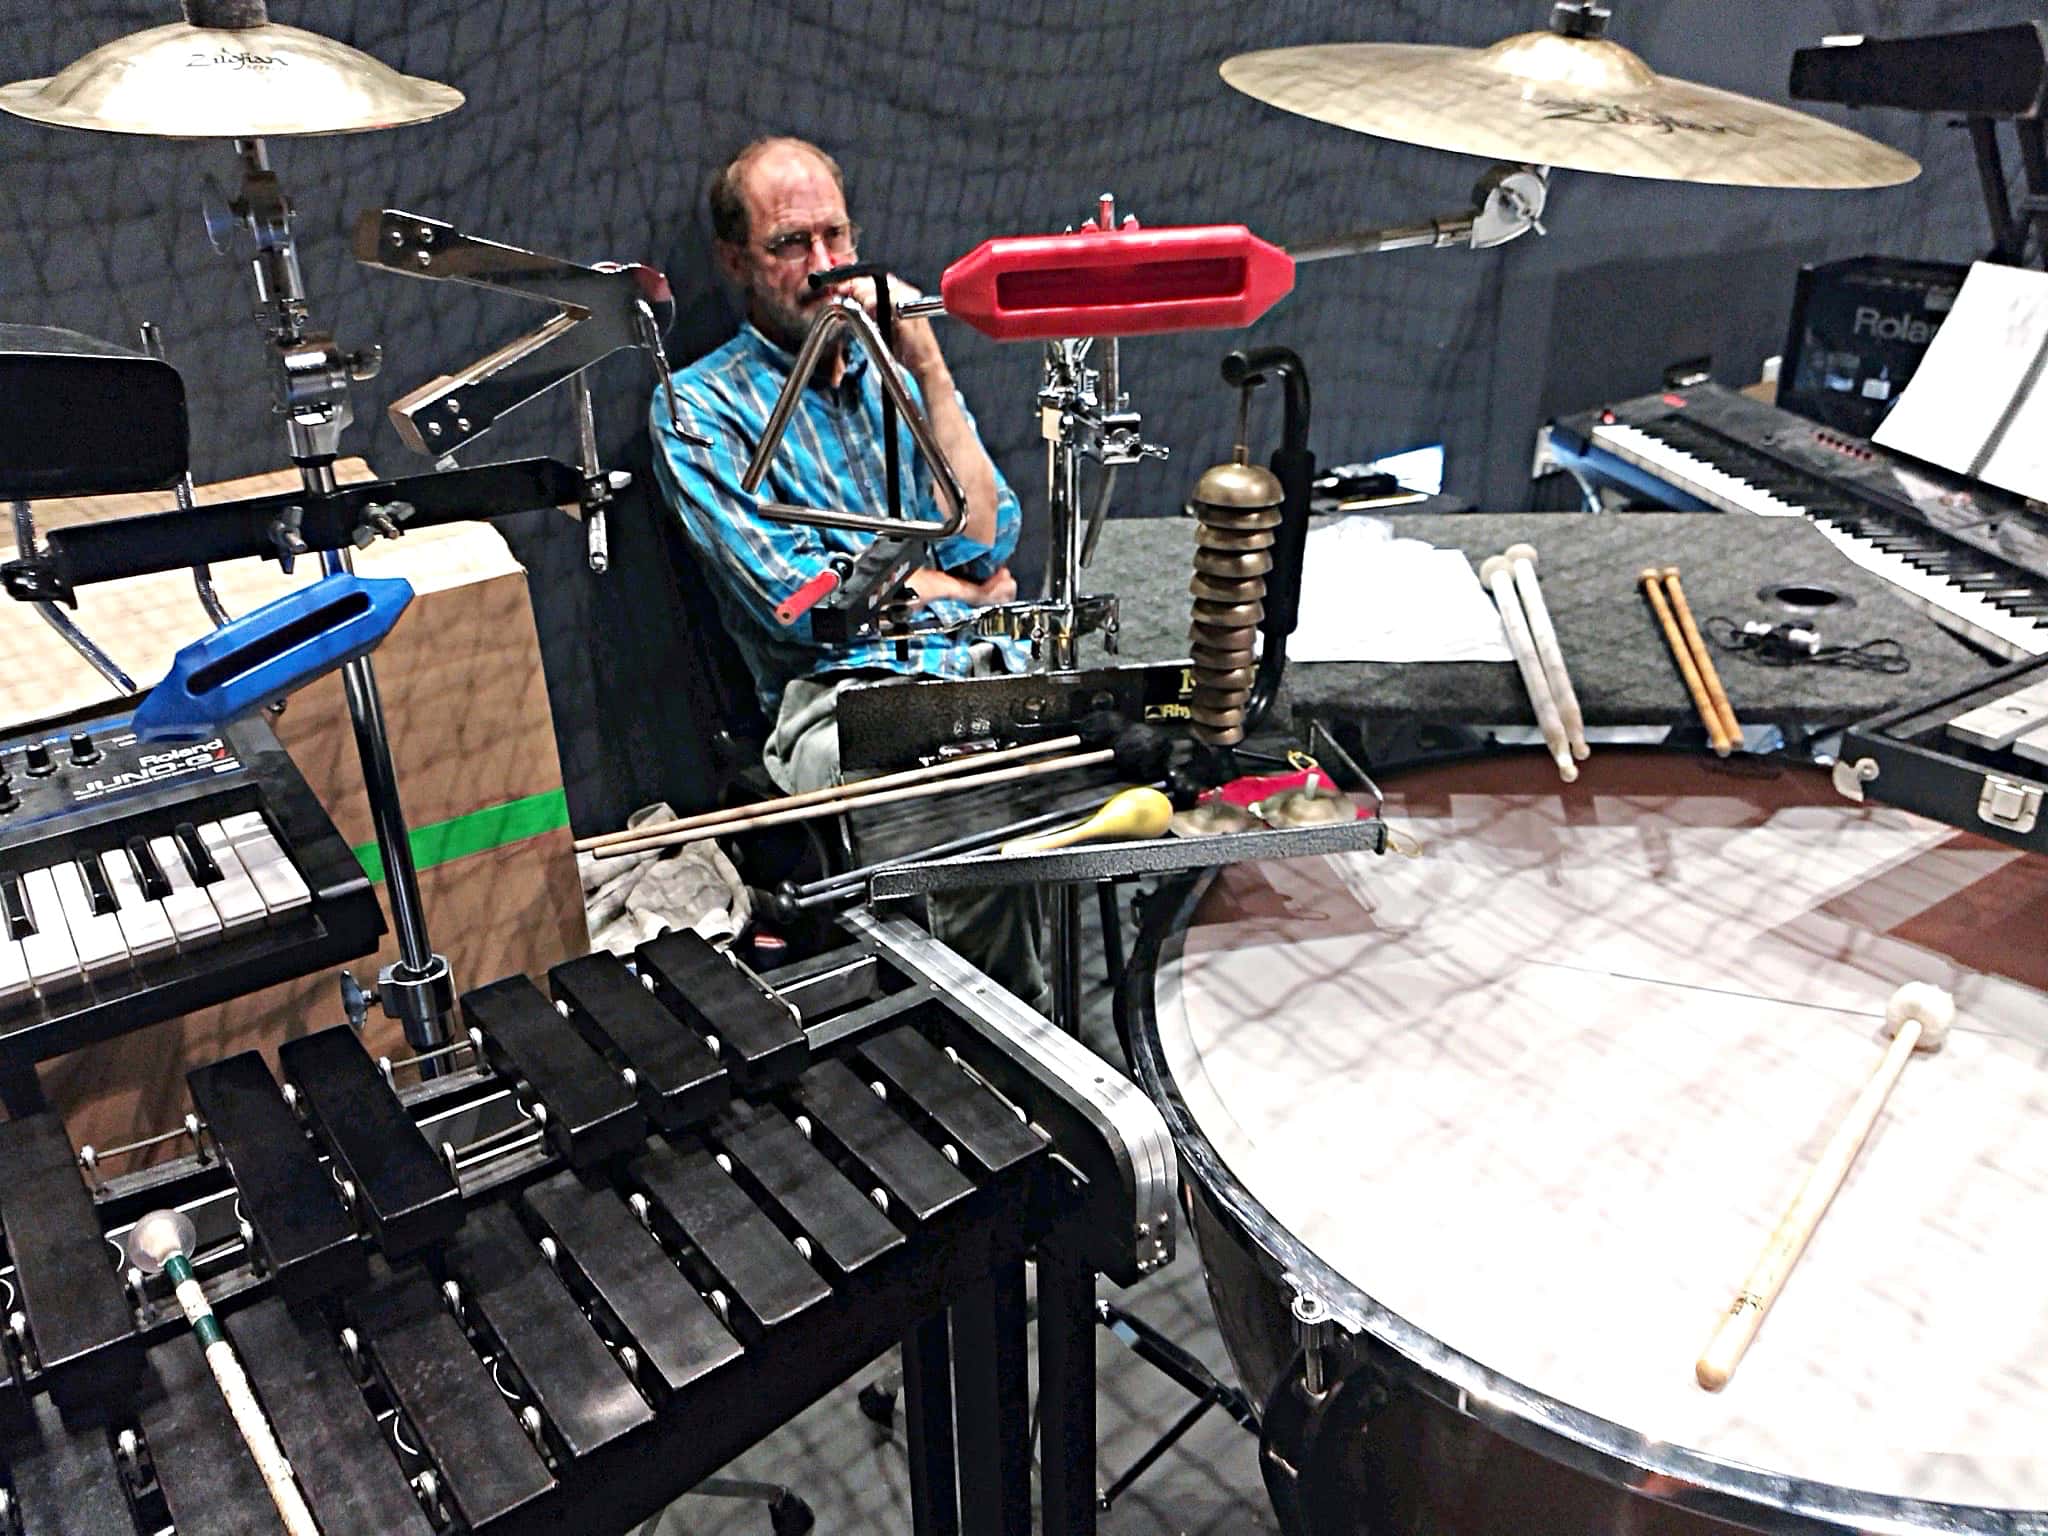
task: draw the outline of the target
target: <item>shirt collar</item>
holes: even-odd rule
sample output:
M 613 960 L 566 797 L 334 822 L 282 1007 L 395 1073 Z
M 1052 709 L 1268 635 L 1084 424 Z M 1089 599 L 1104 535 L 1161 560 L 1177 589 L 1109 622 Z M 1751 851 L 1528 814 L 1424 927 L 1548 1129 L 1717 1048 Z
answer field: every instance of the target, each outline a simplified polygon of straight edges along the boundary
M 750 321 L 743 322 L 741 333 L 760 359 L 785 378 L 793 371 L 796 355 L 772 341 Z M 868 359 L 864 348 L 855 345 L 848 348 L 846 369 L 841 387 L 859 384 L 868 366 Z

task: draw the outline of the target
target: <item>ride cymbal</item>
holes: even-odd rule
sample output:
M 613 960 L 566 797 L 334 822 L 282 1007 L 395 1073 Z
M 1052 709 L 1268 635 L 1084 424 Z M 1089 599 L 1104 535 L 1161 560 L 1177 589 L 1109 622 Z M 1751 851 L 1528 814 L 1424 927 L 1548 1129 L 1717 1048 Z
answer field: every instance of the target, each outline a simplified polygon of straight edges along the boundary
M 0 110 L 53 126 L 171 138 L 261 138 L 358 132 L 428 121 L 463 105 L 463 93 L 444 85 L 400 73 L 357 49 L 298 28 L 268 22 L 261 0 L 186 0 L 187 20 L 122 37 L 88 53 L 53 76 L 0 86 Z
M 1919 174 L 1918 162 L 1884 145 L 1810 115 L 1730 92 L 1658 75 L 1639 56 L 1607 38 L 1540 31 L 1512 36 L 1487 48 L 1357 43 L 1264 50 L 1235 56 L 1221 64 L 1222 78 L 1237 90 L 1283 110 L 1377 137 L 1502 160 L 1591 172 L 1702 183 L 1789 188 L 1867 188 L 1899 184 Z

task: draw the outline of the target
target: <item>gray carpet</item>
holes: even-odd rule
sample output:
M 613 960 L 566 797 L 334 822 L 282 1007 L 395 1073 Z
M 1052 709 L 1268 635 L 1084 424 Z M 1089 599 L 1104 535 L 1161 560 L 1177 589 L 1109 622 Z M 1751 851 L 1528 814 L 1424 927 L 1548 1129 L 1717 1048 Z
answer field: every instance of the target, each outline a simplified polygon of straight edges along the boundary
M 731 1464 L 723 1475 L 785 1483 L 811 1504 L 820 1536 L 854 1532 L 909 1533 L 911 1518 L 901 1427 L 887 1434 L 860 1413 L 856 1391 L 880 1369 L 857 1376 Z M 1256 1440 L 1219 1410 L 1211 1410 L 1183 1440 L 1143 1475 L 1100 1520 L 1104 1536 L 1175 1533 L 1181 1536 L 1260 1536 L 1278 1531 L 1258 1476 Z M 1192 1402 L 1180 1389 L 1098 1328 L 1098 1487 L 1120 1475 Z M 1167 1270 L 1123 1292 L 1107 1286 L 1103 1293 L 1203 1360 L 1226 1383 L 1234 1379 L 1212 1318 L 1193 1244 L 1184 1234 L 1178 1258 Z M 767 1536 L 770 1521 L 760 1504 L 690 1496 L 644 1530 L 644 1536 Z M 1105 1058 L 1118 1058 L 1093 901 L 1082 903 L 1088 918 L 1086 1039 Z

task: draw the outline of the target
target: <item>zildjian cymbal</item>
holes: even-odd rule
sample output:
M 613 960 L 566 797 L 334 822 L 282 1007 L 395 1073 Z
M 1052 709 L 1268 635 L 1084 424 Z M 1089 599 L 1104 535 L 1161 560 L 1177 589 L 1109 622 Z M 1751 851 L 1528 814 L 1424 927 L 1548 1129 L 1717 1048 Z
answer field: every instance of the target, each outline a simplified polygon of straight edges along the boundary
M 1198 597 L 1193 604 L 1192 620 L 1195 626 L 1226 630 L 1255 628 L 1263 617 L 1263 604 L 1256 600 L 1229 602 Z
M 1197 664 L 1197 689 L 1238 690 L 1249 690 L 1256 679 L 1256 666 L 1249 664 L 1222 667 L 1205 664 L 1198 658 L 1194 658 Z
M 453 111 L 465 101 L 461 91 L 402 73 L 351 47 L 301 29 L 269 22 L 262 0 L 187 0 L 186 12 L 198 22 L 178 22 L 118 38 L 82 56 L 53 76 L 0 86 L 0 110 L 53 126 L 172 138 L 259 138 L 350 133 L 423 122 Z
M 1259 577 L 1217 579 L 1198 572 L 1191 580 L 1189 590 L 1193 596 L 1211 601 L 1234 602 L 1260 600 L 1266 595 L 1267 583 Z
M 1255 667 L 1257 653 L 1249 647 L 1238 649 L 1220 649 L 1197 643 L 1190 646 L 1190 659 L 1197 667 L 1223 674 Z
M 1325 123 L 1386 139 L 1523 164 L 1687 182 L 1786 188 L 1868 188 L 1899 184 L 1919 174 L 1917 161 L 1884 145 L 1803 112 L 1658 74 L 1635 53 L 1598 34 L 1600 23 L 1583 7 L 1563 8 L 1586 36 L 1558 30 L 1523 33 L 1485 48 L 1359 43 L 1341 43 L 1257 51 L 1227 59 L 1220 68 L 1225 82 L 1264 103 Z
M 1197 548 L 1194 558 L 1194 566 L 1197 571 L 1211 576 L 1233 578 L 1251 578 L 1263 576 L 1273 569 L 1273 556 L 1269 550 L 1236 551 Z
M 1196 515 L 1192 506 L 1187 510 L 1198 517 L 1200 527 L 1243 532 L 1277 529 L 1282 520 L 1282 510 L 1278 505 L 1246 508 L 1230 508 L 1204 504 Z
M 1254 808 L 1257 814 L 1270 825 L 1277 827 L 1296 827 L 1346 822 L 1356 819 L 1357 808 L 1349 796 L 1339 793 L 1319 793 L 1304 788 L 1278 792 L 1259 802 Z

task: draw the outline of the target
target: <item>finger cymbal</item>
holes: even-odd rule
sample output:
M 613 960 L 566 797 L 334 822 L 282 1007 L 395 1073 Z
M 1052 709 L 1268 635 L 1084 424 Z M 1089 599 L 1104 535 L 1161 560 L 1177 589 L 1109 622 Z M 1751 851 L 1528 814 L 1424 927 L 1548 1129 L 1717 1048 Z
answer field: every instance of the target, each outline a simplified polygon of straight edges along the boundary
M 187 9 L 203 19 L 216 12 L 234 25 L 179 22 L 124 36 L 93 50 L 52 76 L 0 86 L 0 110 L 53 126 L 173 138 L 260 138 L 348 133 L 418 123 L 444 115 L 464 103 L 460 90 L 400 73 L 355 48 L 301 29 L 269 22 L 259 0 L 199 0 Z
M 1591 172 L 1701 183 L 1788 188 L 1867 188 L 1899 184 L 1919 174 L 1918 162 L 1895 150 L 1807 113 L 1657 74 L 1639 56 L 1607 38 L 1540 31 L 1510 37 L 1487 48 L 1355 43 L 1272 49 L 1237 55 L 1221 65 L 1222 78 L 1239 91 L 1283 110 L 1377 137 L 1502 160 Z
M 1169 822 L 1169 831 L 1183 837 L 1213 836 L 1247 832 L 1260 829 L 1265 824 L 1241 808 L 1220 799 L 1204 802 L 1186 810 L 1176 812 Z

